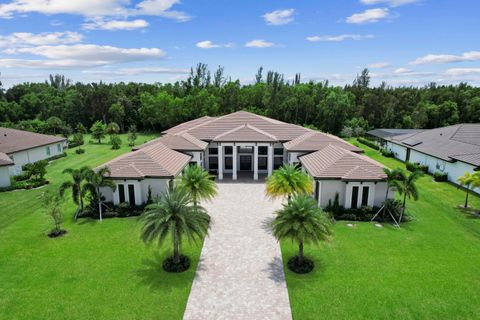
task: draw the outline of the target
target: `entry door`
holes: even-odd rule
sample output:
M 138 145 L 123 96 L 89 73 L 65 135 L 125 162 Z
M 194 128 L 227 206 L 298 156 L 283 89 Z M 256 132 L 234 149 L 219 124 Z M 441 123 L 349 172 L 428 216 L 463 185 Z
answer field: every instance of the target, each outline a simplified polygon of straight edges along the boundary
M 243 171 L 252 171 L 252 156 L 250 155 L 240 155 L 239 160 L 240 158 L 240 170 Z

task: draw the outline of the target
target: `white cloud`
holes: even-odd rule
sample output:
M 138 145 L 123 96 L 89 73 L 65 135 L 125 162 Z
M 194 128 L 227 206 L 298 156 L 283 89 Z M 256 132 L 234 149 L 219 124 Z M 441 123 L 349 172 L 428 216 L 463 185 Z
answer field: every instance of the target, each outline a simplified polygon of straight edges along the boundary
M 83 36 L 76 32 L 65 31 L 67 32 L 63 32 L 41 33 L 37 34 L 20 32 L 15 33 L 5 36 L 0 35 L 0 47 L 6 47 L 15 48 L 25 46 L 38 46 L 45 45 L 66 44 L 77 43 L 82 41 Z
M 24 14 L 33 12 L 50 15 L 55 14 L 70 14 L 93 18 L 106 17 L 123 17 L 143 15 L 154 16 L 160 16 L 181 21 L 185 21 L 191 19 L 188 15 L 182 12 L 170 10 L 173 5 L 179 3 L 179 0 L 146 0 L 140 1 L 136 6 L 131 6 L 129 0 L 71 0 L 67 1 L 63 0 L 13 0 L 4 4 L 0 4 L 0 18 L 10 18 L 17 14 Z
M 360 0 L 361 3 L 365 5 L 370 5 L 385 4 L 392 7 L 397 7 L 409 4 L 416 3 L 421 1 L 423 0 Z
M 386 19 L 390 17 L 389 10 L 388 8 L 376 8 L 374 9 L 368 9 L 363 12 L 354 14 L 348 17 L 347 16 L 346 22 L 352 24 L 361 24 L 377 22 L 383 19 Z
M 361 40 L 374 38 L 376 36 L 369 34 L 370 35 L 349 34 L 341 34 L 343 35 L 331 36 L 311 36 L 306 38 L 307 41 L 314 42 L 326 41 L 329 42 L 339 42 L 347 40 Z
M 480 51 L 469 51 L 471 52 L 466 52 L 460 55 L 441 54 L 439 55 L 431 54 L 421 57 L 420 57 L 413 61 L 409 63 L 410 65 L 431 64 L 438 64 L 458 62 L 480 61 Z
M 169 74 L 176 75 L 187 74 L 190 72 L 189 69 L 180 69 L 166 68 L 154 67 L 150 68 L 144 67 L 146 68 L 123 68 L 116 70 L 83 70 L 82 73 L 87 74 L 101 75 L 112 76 L 133 76 L 145 74 Z
M 81 67 L 92 67 L 105 65 L 107 63 L 104 61 L 94 61 L 72 60 L 43 60 L 21 59 L 0 59 L 0 65 L 5 68 L 10 68 L 33 69 L 75 69 Z
M 267 13 L 262 16 L 266 22 L 267 24 L 272 25 L 278 26 L 279 25 L 284 25 L 289 23 L 293 21 L 294 19 L 293 14 L 294 16 L 295 10 L 293 9 L 285 9 L 281 10 L 276 10 L 272 12 Z
M 402 74 L 411 73 L 412 71 L 412 70 L 405 68 L 398 68 L 394 70 L 394 73 L 397 74 Z
M 474 75 L 479 74 L 480 76 L 480 68 L 450 68 L 452 69 L 448 69 L 445 71 L 445 75 L 451 76 L 455 76 Z
M 216 44 L 209 40 L 204 40 L 206 41 L 202 41 L 195 44 L 199 48 L 205 49 L 220 48 L 229 48 L 233 47 L 233 45 L 232 43 L 224 44 Z
M 388 62 L 375 62 L 377 63 L 372 63 L 367 66 L 370 68 L 387 68 L 391 66 L 392 65 Z
M 87 30 L 96 30 L 96 29 L 112 31 L 121 30 L 132 30 L 144 28 L 148 27 L 148 22 L 142 19 L 132 20 L 112 20 L 96 19 L 83 24 L 82 27 Z
M 264 40 L 258 39 L 256 40 L 252 40 L 246 43 L 245 45 L 246 47 L 263 48 L 271 47 L 275 45 L 273 42 L 269 42 Z

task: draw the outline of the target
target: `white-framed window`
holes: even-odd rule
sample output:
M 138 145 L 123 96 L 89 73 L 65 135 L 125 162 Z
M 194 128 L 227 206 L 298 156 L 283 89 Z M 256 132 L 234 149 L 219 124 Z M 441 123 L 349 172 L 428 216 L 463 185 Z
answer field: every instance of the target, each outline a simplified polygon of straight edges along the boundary
M 46 150 L 46 155 L 49 156 L 51 155 L 50 146 L 47 146 L 45 150 Z
M 57 144 L 57 150 L 60 154 L 62 151 L 61 144 Z

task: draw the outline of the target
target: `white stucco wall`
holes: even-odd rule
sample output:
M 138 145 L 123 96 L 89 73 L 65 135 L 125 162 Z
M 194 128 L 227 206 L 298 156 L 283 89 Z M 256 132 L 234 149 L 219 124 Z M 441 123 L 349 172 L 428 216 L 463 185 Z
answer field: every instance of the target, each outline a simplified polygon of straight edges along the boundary
M 394 157 L 402 161 L 404 161 L 406 160 L 407 148 L 403 146 L 390 142 L 392 141 L 387 141 L 386 144 L 386 148 L 394 153 Z
M 199 165 L 203 167 L 204 167 L 204 155 L 202 150 L 202 152 L 192 151 L 186 151 L 182 153 L 184 153 L 192 156 L 191 162 L 195 162 Z
M 288 152 L 287 155 L 287 160 L 289 164 L 298 163 L 301 161 L 297 158 L 307 153 L 303 152 Z
M 48 145 L 21 151 L 8 154 L 14 161 L 14 165 L 9 167 L 10 175 L 12 176 L 20 174 L 22 171 L 22 166 L 28 163 L 31 163 L 50 158 L 51 157 L 62 154 L 64 151 L 65 143 L 61 142 Z M 50 155 L 47 154 L 46 147 L 50 148 Z
M 118 188 L 119 183 L 124 185 L 124 191 L 125 201 L 129 203 L 129 196 L 128 185 L 134 185 L 135 195 L 135 205 L 140 205 L 146 202 L 148 198 L 148 188 L 150 185 L 152 192 L 152 198 L 154 199 L 162 193 L 166 191 L 168 187 L 170 179 L 160 179 L 148 178 L 140 181 L 136 180 L 113 180 L 117 187 L 114 192 L 109 188 L 101 188 L 102 194 L 107 202 L 112 202 L 116 205 L 120 204 L 119 186 Z
M 0 187 L 5 187 L 10 186 L 10 179 L 9 166 L 0 166 Z

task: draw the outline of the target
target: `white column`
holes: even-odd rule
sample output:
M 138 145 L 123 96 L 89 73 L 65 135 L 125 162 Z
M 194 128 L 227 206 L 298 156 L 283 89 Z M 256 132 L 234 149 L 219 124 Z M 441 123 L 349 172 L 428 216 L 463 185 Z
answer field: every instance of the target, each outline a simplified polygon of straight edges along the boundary
M 221 144 L 219 144 L 218 147 L 218 178 L 219 180 L 223 180 L 223 148 Z
M 254 180 L 258 180 L 258 146 L 256 145 L 254 145 L 254 153 L 253 157 L 254 165 Z
M 234 144 L 233 146 L 232 149 L 233 150 L 232 155 L 232 180 L 237 180 L 237 148 Z
M 267 160 L 268 176 L 270 176 L 272 175 L 273 167 L 273 146 L 271 143 L 268 147 L 268 156 Z

